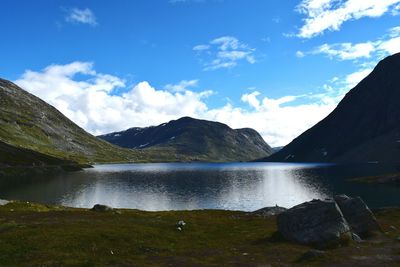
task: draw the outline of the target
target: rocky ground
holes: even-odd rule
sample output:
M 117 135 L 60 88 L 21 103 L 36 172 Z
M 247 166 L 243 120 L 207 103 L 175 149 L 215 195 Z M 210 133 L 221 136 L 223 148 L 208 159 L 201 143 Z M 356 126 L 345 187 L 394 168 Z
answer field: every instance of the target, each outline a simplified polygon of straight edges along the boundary
M 333 249 L 319 250 L 307 245 L 300 245 L 284 240 L 277 231 L 276 215 L 269 216 L 270 212 L 252 213 L 228 211 L 189 211 L 149 212 L 118 209 L 109 210 L 98 207 L 94 210 L 68 208 L 57 206 L 50 206 L 21 202 L 11 202 L 0 207 L 0 266 L 291 266 L 295 265 L 318 266 L 400 266 L 400 208 L 384 209 L 374 212 L 383 231 L 373 235 L 361 242 L 352 241 L 347 245 Z

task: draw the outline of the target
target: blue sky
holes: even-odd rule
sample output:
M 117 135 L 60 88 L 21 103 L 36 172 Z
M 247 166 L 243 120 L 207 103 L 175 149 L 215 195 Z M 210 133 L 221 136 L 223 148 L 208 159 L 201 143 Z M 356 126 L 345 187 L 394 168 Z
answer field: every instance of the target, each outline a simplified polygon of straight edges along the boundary
M 0 46 L 0 76 L 13 81 L 53 105 L 75 122 L 95 135 L 136 126 L 147 126 L 157 124 L 186 115 L 224 122 L 235 128 L 252 127 L 259 131 L 267 142 L 274 146 L 284 145 L 328 114 L 348 90 L 369 73 L 374 65 L 383 57 L 400 51 L 400 0 L 231 0 L 69 1 L 55 1 L 3 0 L 0 30 L 3 36 Z

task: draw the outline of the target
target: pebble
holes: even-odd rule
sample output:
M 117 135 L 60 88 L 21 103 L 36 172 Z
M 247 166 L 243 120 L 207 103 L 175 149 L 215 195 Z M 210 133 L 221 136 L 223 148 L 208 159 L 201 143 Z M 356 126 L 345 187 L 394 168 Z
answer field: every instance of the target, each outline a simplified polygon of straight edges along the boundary
M 359 243 L 363 241 L 357 234 L 353 233 L 352 234 L 352 238 L 355 242 Z
M 177 225 L 176 223 L 177 229 L 178 231 L 182 231 L 183 230 L 183 226 L 187 225 L 186 224 L 183 220 L 179 220 L 181 221 L 178 221 Z

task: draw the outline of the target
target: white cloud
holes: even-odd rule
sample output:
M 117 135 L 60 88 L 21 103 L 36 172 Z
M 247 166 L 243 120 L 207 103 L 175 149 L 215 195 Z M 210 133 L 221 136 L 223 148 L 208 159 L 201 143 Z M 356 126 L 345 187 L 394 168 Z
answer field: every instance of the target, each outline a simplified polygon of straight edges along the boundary
M 370 42 L 362 43 L 356 44 L 348 43 L 332 44 L 334 45 L 325 44 L 320 46 L 313 51 L 314 54 L 325 54 L 332 58 L 337 58 L 341 60 L 352 60 L 360 58 L 370 58 L 372 53 L 375 51 L 375 44 Z
M 301 51 L 297 51 L 296 53 L 296 57 L 301 58 L 305 57 L 305 53 Z
M 240 108 L 229 103 L 216 108 L 210 108 L 205 101 L 213 92 L 209 90 L 195 92 L 189 89 L 198 85 L 198 80 L 183 81 L 175 85 L 167 85 L 164 90 L 154 88 L 146 81 L 141 82 L 130 88 L 126 88 L 124 80 L 114 76 L 96 72 L 93 68 L 93 64 L 86 62 L 75 62 L 65 65 L 51 65 L 41 71 L 27 71 L 15 82 L 22 87 L 51 104 L 80 126 L 93 134 L 100 134 L 122 130 L 132 127 L 141 127 L 160 124 L 164 122 L 184 116 L 213 120 L 225 123 L 234 128 L 250 127 L 259 131 L 266 141 L 273 146 L 284 145 L 326 116 L 335 107 L 336 101 L 321 101 L 322 97 L 318 98 L 316 103 L 298 105 L 292 102 L 301 97 L 289 96 L 276 99 L 261 97 L 261 93 L 257 91 L 242 95 L 241 100 L 245 106 Z M 116 95 L 114 90 L 121 87 L 126 89 L 122 95 Z M 79 75 L 79 79 L 75 76 Z
M 220 50 L 224 51 L 229 50 L 245 49 L 247 48 L 247 45 L 243 44 L 241 44 L 237 38 L 230 36 L 225 36 L 214 39 L 210 43 L 212 44 L 219 45 Z
M 394 11 L 398 10 L 399 6 L 400 0 L 303 0 L 297 7 L 298 12 L 306 16 L 303 20 L 304 24 L 301 28 L 297 36 L 303 38 L 311 38 L 321 34 L 326 31 L 335 31 L 339 30 L 343 23 L 350 20 L 357 20 L 364 17 L 379 17 L 391 10 Z
M 400 13 L 400 4 L 396 5 L 392 10 L 392 15 L 395 16 L 399 15 Z
M 262 98 L 257 94 L 242 95 L 242 100 L 250 105 L 251 109 L 235 107 L 230 104 L 225 105 L 224 107 L 208 111 L 207 118 L 225 123 L 234 128 L 250 127 L 257 130 L 271 146 L 278 146 L 285 145 L 291 141 L 296 137 L 325 117 L 335 108 L 336 103 L 324 103 L 318 100 L 314 103 L 295 105 L 288 104 L 296 98 L 291 96 L 277 99 L 271 99 L 266 97 Z
M 261 109 L 260 108 L 260 102 L 257 98 L 261 93 L 257 91 L 254 91 L 254 92 L 247 94 L 243 94 L 241 98 L 242 101 L 249 104 L 252 107 L 257 110 Z
M 400 36 L 381 42 L 378 47 L 378 50 L 391 54 L 394 54 L 400 52 Z
M 372 72 L 372 69 L 368 68 L 366 69 L 362 69 L 348 75 L 346 77 L 344 81 L 346 88 L 350 89 L 354 87 L 360 82 L 368 75 Z
M 236 38 L 231 36 L 223 36 L 210 41 L 209 44 L 196 45 L 192 50 L 199 52 L 199 56 L 207 56 L 206 64 L 205 62 L 203 70 L 209 71 L 224 68 L 232 68 L 238 65 L 238 61 L 245 61 L 253 65 L 256 61 L 254 53 L 255 49 L 250 48 L 248 45 L 241 42 Z M 201 53 L 205 51 L 208 53 Z
M 146 126 L 161 123 L 184 115 L 195 116 L 207 110 L 207 106 L 202 100 L 210 95 L 212 91 L 195 92 L 188 90 L 180 92 L 171 92 L 164 90 L 158 90 L 150 86 L 148 82 L 139 83 L 120 96 L 111 93 L 118 87 L 125 87 L 124 80 L 111 75 L 97 73 L 90 62 L 74 62 L 66 65 L 52 65 L 38 72 L 32 71 L 26 71 L 16 83 L 30 92 L 46 101 L 58 109 L 77 124 L 93 134 L 99 134 L 117 130 L 122 130 L 134 126 Z M 85 79 L 77 79 L 75 75 L 84 75 Z M 195 84 L 192 80 L 189 85 Z
M 92 26 L 96 26 L 97 25 L 97 21 L 95 16 L 93 12 L 88 8 L 82 9 L 77 8 L 73 8 L 69 10 L 67 15 L 65 19 L 68 22 L 80 24 L 88 24 Z
M 199 51 L 208 50 L 210 47 L 210 45 L 198 45 L 194 47 L 193 48 L 194 51 Z
M 368 42 L 354 44 L 350 43 L 324 44 L 316 48 L 307 54 L 324 54 L 333 59 L 343 60 L 368 59 L 372 57 L 379 59 L 388 55 L 394 54 L 400 51 L 400 27 L 394 27 L 389 29 L 387 34 L 378 39 L 374 41 L 366 41 Z
M 199 80 L 183 80 L 176 84 L 167 84 L 164 88 L 167 90 L 174 92 L 182 92 L 187 90 L 190 88 L 199 86 L 198 85 Z

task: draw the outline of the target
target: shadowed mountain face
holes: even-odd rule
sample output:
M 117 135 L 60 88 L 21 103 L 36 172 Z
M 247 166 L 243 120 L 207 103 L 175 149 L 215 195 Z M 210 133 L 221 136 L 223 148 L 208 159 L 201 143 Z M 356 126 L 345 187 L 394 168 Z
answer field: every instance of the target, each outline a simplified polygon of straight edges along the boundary
M 0 141 L 0 168 L 3 166 L 34 166 L 57 165 L 73 165 L 74 162 L 63 160 L 53 157 L 46 155 L 27 149 L 14 147 Z
M 222 123 L 194 119 L 189 117 L 185 117 L 158 126 L 143 128 L 132 128 L 125 131 L 112 133 L 100 136 L 99 137 L 109 142 L 122 147 L 140 149 L 144 151 L 155 149 L 167 149 L 190 160 L 207 161 L 248 161 L 267 156 L 272 154 L 272 149 L 255 130 L 246 128 L 234 130 Z
M 45 102 L 8 81 L 0 79 L 0 141 L 9 145 L 14 146 L 14 151 L 22 152 L 23 148 L 43 154 L 58 158 L 71 160 L 79 162 L 102 162 L 125 161 L 132 161 L 136 159 L 136 155 L 134 151 L 119 148 L 95 137 L 89 134 L 75 124 L 67 118 L 56 109 Z
M 400 162 L 400 54 L 396 54 L 381 61 L 376 67 L 373 72 L 348 93 L 333 112 L 329 116 L 301 135 L 280 151 L 265 160 L 270 161 L 313 162 L 337 162 L 341 163 L 352 162 Z

